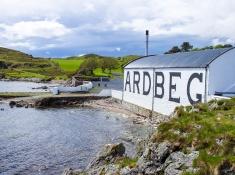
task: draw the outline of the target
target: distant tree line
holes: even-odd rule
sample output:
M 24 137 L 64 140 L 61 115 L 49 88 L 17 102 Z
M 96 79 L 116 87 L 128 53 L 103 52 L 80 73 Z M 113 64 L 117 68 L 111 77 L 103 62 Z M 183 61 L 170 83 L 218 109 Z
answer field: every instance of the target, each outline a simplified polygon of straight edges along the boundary
M 193 48 L 193 44 L 192 46 L 189 42 L 183 42 L 180 47 L 178 46 L 174 46 L 168 51 L 164 53 L 166 54 L 170 54 L 174 53 L 183 52 L 196 51 L 210 49 L 225 48 L 234 47 L 230 44 L 223 44 L 225 45 L 220 44 L 213 46 L 208 46 L 201 48 Z
M 115 69 L 119 67 L 119 64 L 117 60 L 113 58 L 105 57 L 92 57 L 90 58 L 86 58 L 84 62 L 81 65 L 79 71 L 80 74 L 87 75 L 94 75 L 94 70 L 98 68 L 99 68 L 104 72 L 108 70 L 110 74 L 111 73 L 112 69 Z

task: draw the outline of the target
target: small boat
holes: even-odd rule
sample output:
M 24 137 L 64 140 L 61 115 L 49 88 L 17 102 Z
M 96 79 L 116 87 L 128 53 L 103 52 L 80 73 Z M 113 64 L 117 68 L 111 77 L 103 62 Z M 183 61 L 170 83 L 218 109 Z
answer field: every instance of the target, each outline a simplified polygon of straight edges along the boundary
M 88 92 L 91 88 L 92 90 L 93 85 L 91 81 L 83 81 L 78 84 L 75 85 L 77 86 L 65 86 L 63 85 L 51 88 L 50 91 L 55 95 L 59 94 L 61 92 L 66 92 L 64 93 L 69 92 L 69 93 L 80 92 Z

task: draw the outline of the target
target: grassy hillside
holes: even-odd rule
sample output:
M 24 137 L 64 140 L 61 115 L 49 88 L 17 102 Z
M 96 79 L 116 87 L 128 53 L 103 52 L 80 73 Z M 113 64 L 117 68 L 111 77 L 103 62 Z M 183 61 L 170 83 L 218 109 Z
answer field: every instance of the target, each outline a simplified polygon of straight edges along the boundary
M 33 78 L 48 79 L 52 79 L 58 77 L 63 76 L 63 73 L 61 71 L 59 66 L 53 62 L 47 59 L 37 58 L 35 58 L 30 55 L 17 51 L 9 49 L 4 48 L 0 48 L 0 74 L 6 78 Z
M 137 58 L 139 56 L 128 56 L 116 58 L 112 57 L 107 57 L 94 54 L 89 54 L 79 57 L 70 57 L 63 59 L 49 59 L 35 58 L 31 55 L 30 55 L 17 51 L 0 47 L 0 77 L 11 78 L 38 78 L 46 80 L 51 79 L 67 79 L 76 73 L 80 71 L 81 65 L 83 65 L 84 70 L 84 65 L 83 63 L 87 60 L 91 59 L 96 62 L 97 66 L 93 72 L 93 76 L 112 76 L 113 73 L 122 74 L 123 70 L 123 65 L 127 64 L 130 61 Z M 101 67 L 100 63 L 106 59 L 115 60 L 115 68 L 109 69 L 105 69 Z
M 194 162 L 194 166 L 200 168 L 200 170 L 197 174 L 201 174 L 205 175 L 210 174 L 215 174 L 223 166 L 230 166 L 235 168 L 235 98 L 230 100 L 222 100 L 218 101 L 214 100 L 206 104 L 199 104 L 193 107 L 192 106 L 186 107 L 180 107 L 176 109 L 176 117 L 170 121 L 162 124 L 159 126 L 158 131 L 154 137 L 155 142 L 161 142 L 165 140 L 169 141 L 174 145 L 179 145 L 179 149 L 184 150 L 182 151 L 187 152 L 193 149 L 200 151 L 199 158 Z

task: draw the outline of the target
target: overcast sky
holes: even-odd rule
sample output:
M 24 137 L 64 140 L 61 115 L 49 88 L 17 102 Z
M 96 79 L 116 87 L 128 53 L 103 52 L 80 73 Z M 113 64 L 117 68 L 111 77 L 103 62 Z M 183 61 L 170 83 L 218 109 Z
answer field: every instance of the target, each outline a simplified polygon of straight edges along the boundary
M 37 56 L 54 57 L 61 57 L 91 53 L 116 56 L 130 54 L 144 54 L 145 29 L 150 29 L 150 53 L 154 54 L 163 52 L 175 45 L 179 45 L 184 41 L 188 41 L 196 47 L 202 47 L 208 45 L 214 45 L 220 43 L 235 43 L 235 0 L 205 0 L 201 1 L 195 0 L 0 0 L 0 46 L 17 49 Z

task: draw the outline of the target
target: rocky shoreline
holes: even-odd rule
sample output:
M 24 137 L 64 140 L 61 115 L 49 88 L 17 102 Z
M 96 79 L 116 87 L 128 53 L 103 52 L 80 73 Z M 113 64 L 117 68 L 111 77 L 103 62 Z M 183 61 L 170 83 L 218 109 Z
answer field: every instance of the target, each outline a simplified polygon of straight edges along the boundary
M 132 109 L 128 108 L 128 105 L 120 103 L 122 102 L 113 98 L 93 95 L 87 94 L 79 94 L 81 95 L 62 96 L 55 96 L 33 97 L 26 97 L 10 99 L 6 99 L 5 102 L 8 103 L 11 108 L 15 107 L 34 108 L 46 108 L 69 107 L 83 107 L 101 109 L 108 111 L 111 111 L 116 113 L 125 114 L 122 116 L 126 117 L 131 118 L 135 124 L 143 124 L 156 128 L 160 123 L 164 121 L 167 121 L 172 117 L 158 114 L 157 117 L 149 117 L 148 114 L 141 113 L 133 111 Z
M 137 159 L 130 158 L 125 155 L 125 148 L 122 143 L 114 144 L 109 144 L 105 145 L 102 149 L 97 155 L 94 160 L 92 160 L 85 170 L 74 170 L 70 168 L 65 170 L 62 175 L 163 175 L 178 175 L 187 172 L 195 172 L 198 170 L 193 167 L 193 160 L 199 156 L 199 152 L 193 150 L 191 153 L 185 154 L 177 149 L 177 145 L 172 145 L 168 142 L 164 142 L 157 144 L 150 141 L 138 152 L 139 156 Z

